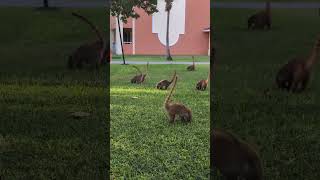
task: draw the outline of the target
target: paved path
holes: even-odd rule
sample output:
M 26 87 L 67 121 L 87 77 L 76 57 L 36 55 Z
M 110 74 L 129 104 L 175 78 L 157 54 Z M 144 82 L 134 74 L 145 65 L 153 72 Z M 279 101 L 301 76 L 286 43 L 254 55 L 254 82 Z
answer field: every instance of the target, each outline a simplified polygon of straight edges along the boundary
M 193 63 L 191 62 L 184 62 L 178 61 L 180 62 L 172 61 L 150 61 L 149 64 L 160 64 L 158 65 L 163 64 L 184 64 L 188 65 Z M 126 61 L 127 64 L 145 64 L 148 62 L 134 61 Z M 111 64 L 121 64 L 124 62 L 120 61 L 111 61 Z M 209 64 L 209 62 L 197 62 L 194 64 Z
M 215 2 L 211 3 L 211 8 L 255 8 L 253 9 L 265 8 L 265 3 L 263 2 Z M 320 3 L 314 2 L 309 2 L 311 3 L 305 2 L 272 2 L 271 5 L 272 8 L 295 8 L 300 9 L 304 8 L 311 9 L 320 8 Z
M 49 0 L 49 6 L 58 7 L 107 7 L 108 3 L 107 5 L 108 0 Z M 28 7 L 41 7 L 43 4 L 43 0 L 0 0 L 0 6 L 13 6 L 17 7 L 21 6 Z

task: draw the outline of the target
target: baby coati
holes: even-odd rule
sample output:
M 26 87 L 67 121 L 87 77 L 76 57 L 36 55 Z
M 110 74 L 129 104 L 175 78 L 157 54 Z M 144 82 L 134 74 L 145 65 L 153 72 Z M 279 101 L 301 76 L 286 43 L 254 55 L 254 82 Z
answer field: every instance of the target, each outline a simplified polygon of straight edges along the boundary
M 133 67 L 137 69 L 137 72 L 138 70 L 140 74 L 139 74 L 135 76 L 131 79 L 131 83 L 135 83 L 138 84 L 143 83 L 146 77 L 148 72 L 148 67 L 149 63 L 148 61 L 146 68 L 146 72 L 147 73 L 143 74 L 138 67 L 134 66 Z
M 259 12 L 253 15 L 248 18 L 248 29 L 264 29 L 266 26 L 269 30 L 271 27 L 271 17 L 270 6 L 270 2 L 266 2 L 266 6 L 265 10 Z
M 166 90 L 171 84 L 173 82 L 176 75 L 176 71 L 174 71 L 174 74 L 171 80 L 172 81 L 165 80 L 161 80 L 161 81 L 157 83 L 156 87 L 157 89 Z
M 170 100 L 170 98 L 175 87 L 176 87 L 177 79 L 178 78 L 176 75 L 173 84 L 173 86 L 169 94 L 166 98 L 164 104 L 164 108 L 167 112 L 169 117 L 169 120 L 172 124 L 175 120 L 175 116 L 179 116 L 183 122 L 191 122 L 192 118 L 192 114 L 191 110 L 184 105 L 180 103 L 175 103 Z
M 193 60 L 193 64 L 187 67 L 187 70 L 190 71 L 194 71 L 195 69 L 195 65 L 194 56 L 192 56 Z
M 241 140 L 234 135 L 230 133 L 220 129 L 213 129 L 211 132 L 210 142 L 211 142 L 210 148 L 211 156 L 210 161 L 212 173 L 218 170 L 228 180 L 237 180 L 240 178 L 247 180 L 261 180 L 263 175 L 262 168 L 262 164 L 259 156 L 255 149 L 245 142 Z
M 203 91 L 206 90 L 206 86 L 207 87 L 210 76 L 210 71 L 209 71 L 207 79 L 203 79 L 199 81 L 198 82 L 196 85 L 196 89 L 199 90 Z
M 105 63 L 107 54 L 108 54 L 105 41 L 104 40 L 96 26 L 95 26 L 86 18 L 76 13 L 72 13 L 72 15 L 82 20 L 87 23 L 91 27 L 98 37 L 98 40 L 94 42 L 84 44 L 79 47 L 69 56 L 68 63 L 68 68 L 71 69 L 75 67 L 80 69 L 86 64 L 91 66 L 92 67 L 98 68 L 101 64 Z
M 316 61 L 317 61 L 320 48 L 320 37 L 319 35 L 314 45 L 310 55 L 309 57 L 304 59 L 302 58 L 297 58 L 293 59 L 283 66 L 279 71 L 276 76 L 276 83 L 278 87 L 278 88 L 287 90 L 288 91 L 297 92 L 302 92 L 306 88 L 310 78 L 310 75 L 312 71 L 312 69 L 315 65 Z

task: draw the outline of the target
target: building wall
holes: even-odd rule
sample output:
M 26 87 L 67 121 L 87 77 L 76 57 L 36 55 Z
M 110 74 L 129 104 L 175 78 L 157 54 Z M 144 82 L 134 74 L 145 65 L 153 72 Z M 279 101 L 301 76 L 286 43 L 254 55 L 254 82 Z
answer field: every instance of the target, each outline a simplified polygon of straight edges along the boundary
M 208 55 L 209 41 L 209 32 L 203 32 L 203 29 L 210 27 L 210 0 L 203 0 L 199 1 L 193 0 L 186 0 L 186 11 L 185 34 L 181 34 L 177 43 L 169 48 L 172 55 Z M 132 54 L 133 45 L 135 48 L 135 54 L 144 55 L 162 55 L 166 54 L 165 45 L 161 44 L 158 38 L 158 34 L 152 33 L 152 15 L 148 16 L 142 9 L 135 9 L 141 16 L 134 22 L 135 30 L 133 36 L 135 36 L 135 45 L 127 44 L 123 47 L 126 54 Z M 133 27 L 133 21 L 130 19 L 127 24 L 123 24 L 123 28 L 128 28 Z

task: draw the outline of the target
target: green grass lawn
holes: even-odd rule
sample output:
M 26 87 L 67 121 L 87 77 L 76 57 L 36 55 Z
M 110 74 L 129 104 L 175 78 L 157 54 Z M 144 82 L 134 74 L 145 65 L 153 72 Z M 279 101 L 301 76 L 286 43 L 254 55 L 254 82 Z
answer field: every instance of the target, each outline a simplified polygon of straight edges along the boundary
M 107 117 L 108 113 L 106 109 L 107 92 L 106 83 L 106 70 L 101 69 L 97 72 L 88 70 L 69 71 L 65 68 L 68 55 L 80 44 L 96 38 L 87 25 L 70 15 L 71 11 L 75 11 L 86 16 L 100 27 L 105 27 L 106 19 L 105 9 L 64 9 L 57 11 L 36 11 L 30 8 L 0 8 L 0 15 L 2 19 L 2 25 L 0 31 L 0 114 L 1 174 L 2 179 L 101 179 L 103 174 L 107 175 L 106 164 L 108 160 L 108 149 L 106 132 L 107 126 Z M 89 112 L 91 116 L 81 119 L 70 118 L 70 112 L 79 111 Z
M 208 179 L 209 167 L 209 133 L 210 129 L 209 114 L 209 89 L 203 92 L 195 91 L 195 85 L 198 80 L 206 78 L 209 69 L 209 65 L 197 65 L 197 71 L 191 72 L 186 70 L 187 65 L 149 65 L 149 77 L 144 84 L 140 85 L 130 83 L 130 79 L 136 74 L 136 70 L 130 65 L 126 66 L 122 65 L 111 65 L 111 170 L 112 177 L 116 179 Z M 170 124 L 163 108 L 163 103 L 168 91 L 157 90 L 155 86 L 157 82 L 163 79 L 170 79 L 175 69 L 179 78 L 176 90 L 173 97 L 175 101 L 181 102 L 193 110 L 193 121 L 189 124 L 185 124 L 180 121 Z M 146 65 L 140 65 L 143 71 Z
M 272 11 L 273 23 L 272 31 L 257 31 L 251 32 L 246 29 L 246 17 L 256 11 L 244 9 L 240 10 L 220 9 L 215 9 L 212 23 L 215 28 L 214 37 L 217 52 L 216 69 L 214 83 L 214 115 L 215 126 L 230 130 L 249 142 L 258 145 L 262 160 L 266 179 L 284 180 L 316 179 L 320 177 L 318 169 L 320 162 L 319 150 L 320 146 L 320 119 L 319 115 L 320 103 L 319 99 L 320 85 L 320 69 L 319 64 L 315 69 L 311 83 L 306 91 L 301 94 L 289 94 L 275 89 L 275 75 L 282 65 L 295 56 L 307 56 L 313 46 L 316 36 L 320 31 L 319 17 L 316 10 L 294 10 L 278 9 Z M 269 96 L 264 94 L 264 90 L 271 89 Z
M 163 62 L 167 61 L 165 58 L 165 56 L 153 56 L 135 55 L 126 55 L 125 58 L 125 60 L 132 61 L 151 61 L 149 62 L 156 61 Z M 191 62 L 193 61 L 191 56 L 173 56 L 172 55 L 173 61 L 182 62 Z M 195 56 L 195 62 L 209 62 L 210 60 L 210 56 Z M 113 55 L 112 57 L 112 61 L 122 61 L 122 56 L 120 55 Z

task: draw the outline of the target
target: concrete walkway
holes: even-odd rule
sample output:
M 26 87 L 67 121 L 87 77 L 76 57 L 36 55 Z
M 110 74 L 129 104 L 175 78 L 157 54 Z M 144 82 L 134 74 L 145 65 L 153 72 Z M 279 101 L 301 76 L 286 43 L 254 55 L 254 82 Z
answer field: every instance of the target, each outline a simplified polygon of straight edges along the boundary
M 184 65 L 182 64 L 189 65 L 193 63 L 191 62 L 184 62 L 178 61 L 180 62 L 172 61 L 150 61 L 149 64 L 155 64 L 153 65 L 159 64 L 157 65 L 168 64 L 180 64 Z M 136 61 L 126 61 L 127 64 L 147 64 L 146 60 L 145 62 L 137 61 Z M 120 61 L 111 61 L 111 64 L 121 64 L 124 62 Z M 207 65 L 211 63 L 208 62 L 195 62 L 196 66 L 198 64 L 205 64 Z
M 252 8 L 256 9 L 265 8 L 265 2 L 215 2 L 211 3 L 211 8 L 239 8 L 237 9 L 246 8 Z M 271 8 L 280 8 L 299 9 L 311 9 L 320 8 L 320 2 L 277 2 L 272 2 L 271 4 Z
M 108 5 L 108 0 L 49 0 L 49 6 L 54 7 L 76 7 L 80 8 L 91 7 L 107 7 Z M 39 7 L 43 6 L 43 0 L 0 0 L 0 6 L 20 7 Z

